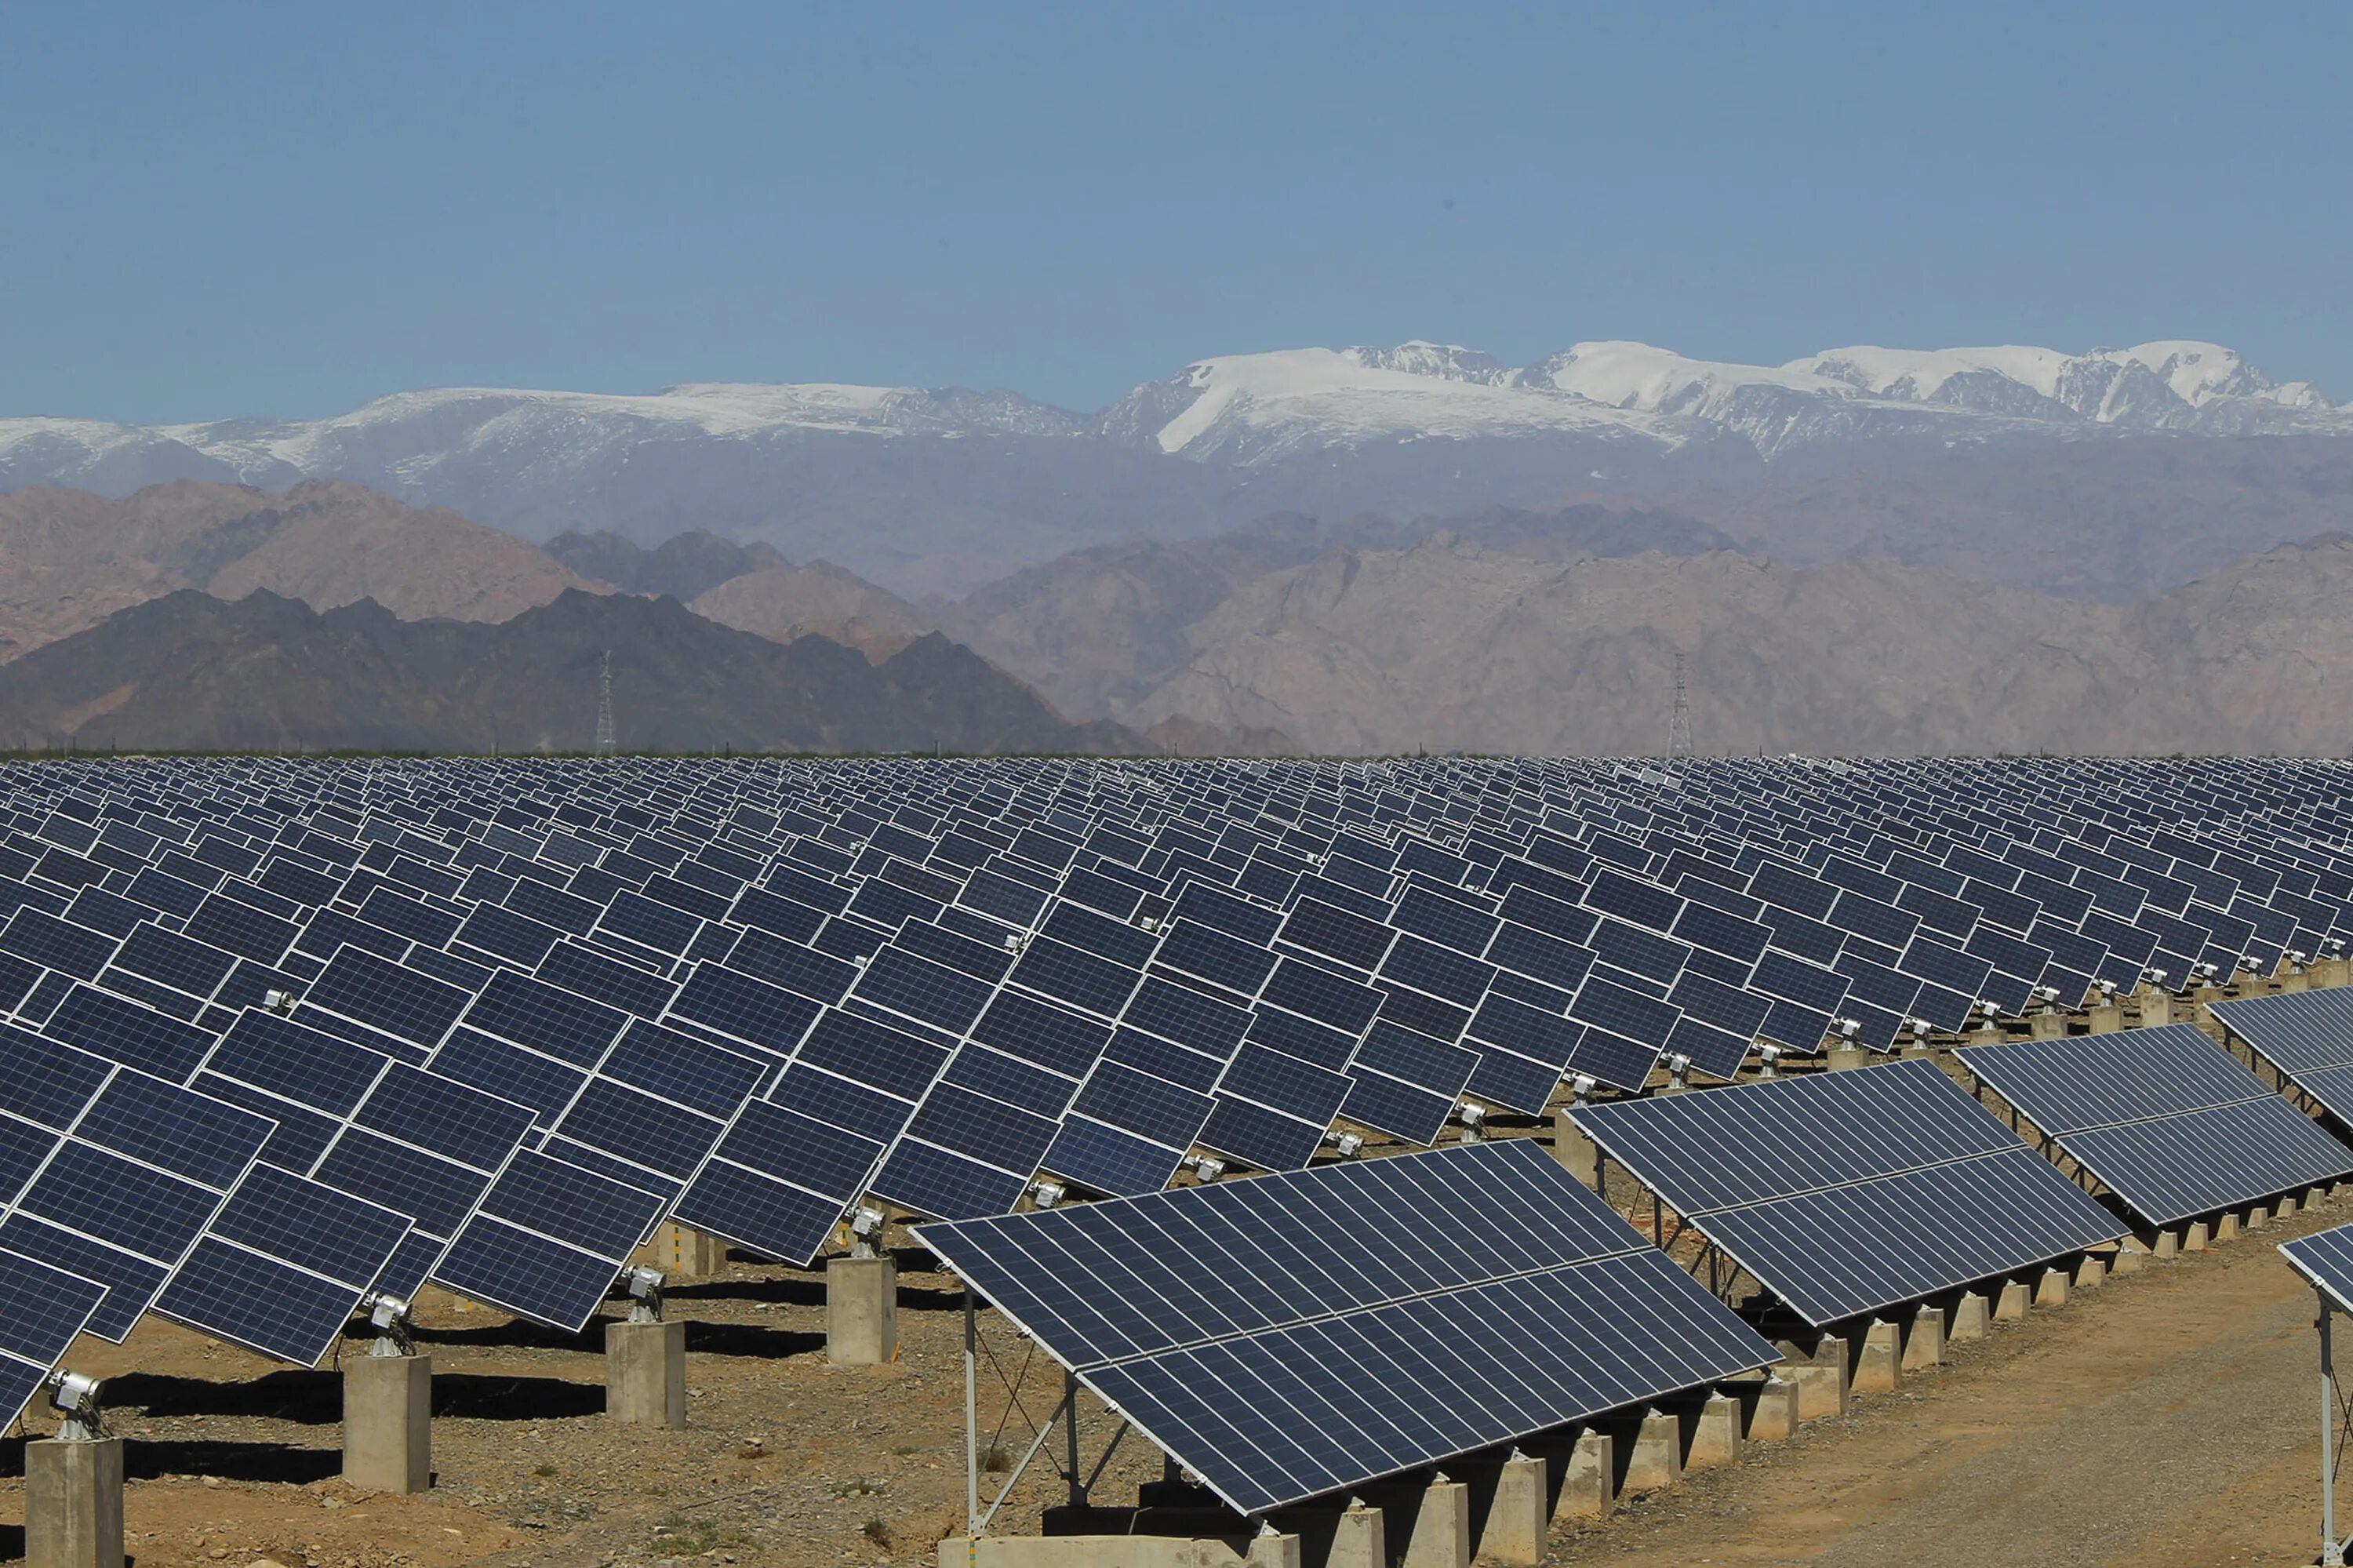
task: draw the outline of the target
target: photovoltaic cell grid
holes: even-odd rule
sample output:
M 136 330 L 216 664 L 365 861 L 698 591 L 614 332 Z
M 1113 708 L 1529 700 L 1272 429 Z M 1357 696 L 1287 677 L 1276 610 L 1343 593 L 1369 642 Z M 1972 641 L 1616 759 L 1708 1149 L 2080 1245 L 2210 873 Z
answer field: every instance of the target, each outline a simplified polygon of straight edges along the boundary
M 2230 1034 L 2245 1042 L 2254 1052 L 2343 1124 L 2353 1125 L 2353 994 L 2345 987 L 2228 1000 L 2211 1004 L 2212 1013 Z
M 2340 1310 L 2353 1312 L 2353 1225 L 2339 1225 L 2279 1245 L 2279 1251 L 2294 1267 L 2327 1298 Z
M 1852 1071 L 1573 1109 L 1574 1121 L 1607 1154 L 1809 1321 L 1821 1326 L 2118 1239 L 2126 1228 L 1935 1066 L 1906 1059 Z
M 1775 1351 L 1636 1234 L 1538 1148 L 1524 1140 L 1471 1146 L 1013 1216 L 920 1226 L 917 1234 L 980 1294 L 1153 1441 L 1246 1515 L 1336 1491 L 1779 1359 Z
M 2158 1028 L 1966 1048 L 1957 1054 L 1961 1063 L 2147 1223 L 2160 1226 L 2353 1173 L 2353 1151 L 2316 1126 L 2195 1026 L 2173 1024 Z
M 849 764 L 375 766 L 141 764 L 14 771 L 45 836 L 9 868 L 0 978 L 19 1018 L 166 1073 L 271 987 L 312 988 L 304 1010 L 330 1033 L 416 1062 L 501 964 L 539 973 L 701 1040 L 782 1055 L 808 1012 L 709 967 L 732 961 L 823 1004 L 843 994 L 808 979 L 846 954 L 898 978 L 875 994 L 945 1021 L 956 982 L 1003 974 L 955 956 L 965 938 L 1010 941 L 1023 924 L 1049 933 L 1031 990 L 1078 1017 L 1128 1012 L 1078 1055 L 962 1040 L 898 1121 L 822 1073 L 803 1075 L 799 1100 L 892 1141 L 923 1118 L 892 1182 L 958 1204 L 1011 1192 L 1051 1120 L 1045 1170 L 1105 1192 L 1154 1180 L 1194 1102 L 1142 1103 L 1111 1074 L 1078 1091 L 1098 1057 L 1210 1100 L 1198 1142 L 1250 1163 L 1303 1163 L 1331 1118 L 1291 1059 L 1345 1083 L 1340 1117 L 1383 1132 L 1425 1126 L 1461 1057 L 1476 1063 L 1461 1092 L 1507 1108 L 1540 1109 L 1564 1067 L 1634 1087 L 1662 1051 L 1736 1066 L 1751 1033 L 1806 1048 L 1845 1012 L 1871 1044 L 1891 1044 L 1907 1010 L 1951 1015 L 1973 982 L 2016 998 L 2034 977 L 2080 988 L 2095 973 L 2128 985 L 2145 959 L 2318 950 L 2353 889 L 2326 840 L 2272 832 L 2280 821 L 2325 828 L 2331 778 L 2211 763 L 2227 787 L 2136 786 L 2126 764 L 1961 772 L 1895 764 L 1896 787 L 1852 766 L 1700 765 L 1678 772 L 1562 762 L 1407 765 Z M 1358 977 L 1277 994 L 1265 961 L 1235 965 L 1152 940 L 1171 903 L 1226 935 Z M 1166 985 L 1113 973 L 1160 968 L 1154 956 L 1242 1006 L 1240 1032 L 1167 1023 Z M 949 909 L 940 927 L 886 927 L 988 876 L 1002 925 Z M 555 1152 L 661 1193 L 677 1189 L 624 1155 L 565 1139 Z M 2206 807 L 2208 818 L 2119 819 L 2110 801 L 2158 796 Z M 2227 852 L 2206 847 L 2225 800 L 2266 826 L 2257 842 L 2224 819 Z M 1369 981 L 1388 1036 L 1336 1000 Z M 874 800 L 923 800 L 904 829 L 866 815 Z M 320 1129 L 301 1117 L 281 1119 L 271 1146 L 291 1149 Z M 529 916 L 469 916 L 476 897 L 504 901 Z M 707 924 L 754 906 L 757 934 Z M 1788 834 L 1799 821 L 1831 850 L 1806 853 Z M 1868 833 L 1836 832 L 1836 810 L 1869 819 Z M 806 959 L 753 942 L 787 932 Z M 1984 819 L 2008 813 L 2018 830 L 1989 837 Z

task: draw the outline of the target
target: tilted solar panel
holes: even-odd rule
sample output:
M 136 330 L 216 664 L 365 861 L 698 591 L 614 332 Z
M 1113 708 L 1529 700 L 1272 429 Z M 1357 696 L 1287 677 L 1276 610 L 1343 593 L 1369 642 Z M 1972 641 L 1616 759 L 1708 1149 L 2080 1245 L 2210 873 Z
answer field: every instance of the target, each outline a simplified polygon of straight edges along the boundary
M 1514 1139 L 994 1219 L 920 1226 L 917 1235 L 1053 1357 L 1238 1510 L 1250 1514 L 1352 1487 L 1777 1360 L 1777 1353 L 1532 1145 Z

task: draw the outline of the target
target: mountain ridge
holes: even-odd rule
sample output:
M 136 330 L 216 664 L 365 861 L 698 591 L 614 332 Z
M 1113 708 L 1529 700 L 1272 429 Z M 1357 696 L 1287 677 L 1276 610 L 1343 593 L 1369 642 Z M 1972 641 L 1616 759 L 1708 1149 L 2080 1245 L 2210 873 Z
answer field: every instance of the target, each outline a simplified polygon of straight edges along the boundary
M 1114 725 L 1070 725 L 1024 684 L 934 631 L 879 662 L 819 636 L 780 644 L 694 616 L 675 599 L 571 589 L 504 622 L 402 620 L 371 599 L 322 611 L 263 589 L 232 602 L 185 588 L 120 611 L 98 625 L 0 666 L 0 741 L 153 749 L 587 750 L 595 732 L 600 662 L 609 649 L 619 744 L 633 750 L 1068 752 L 1153 750 L 1152 743 Z
M 1756 488 L 1863 468 L 1897 471 L 1957 449 L 2099 445 L 2126 438 L 2353 437 L 2353 415 L 2303 382 L 2274 382 L 2225 346 L 2162 340 L 2119 350 L 1839 348 L 1775 366 L 1735 366 L 1632 343 L 1585 343 L 1518 368 L 1472 349 L 1430 343 L 1207 356 L 1086 414 L 1001 391 L 822 384 L 690 383 L 643 396 L 469 387 L 399 393 L 321 420 L 230 419 L 148 427 L 71 419 L 0 418 L 0 488 L 68 483 L 114 495 L 177 478 L 279 486 L 308 477 L 341 477 L 540 540 L 601 528 L 649 546 L 686 529 L 771 545 L 790 559 L 828 558 L 907 598 L 955 592 L 1062 553 L 1145 534 L 1173 539 L 1213 534 L 1282 510 L 1344 515 L 1370 508 L 1435 512 L 1549 503 L 1578 493 Z

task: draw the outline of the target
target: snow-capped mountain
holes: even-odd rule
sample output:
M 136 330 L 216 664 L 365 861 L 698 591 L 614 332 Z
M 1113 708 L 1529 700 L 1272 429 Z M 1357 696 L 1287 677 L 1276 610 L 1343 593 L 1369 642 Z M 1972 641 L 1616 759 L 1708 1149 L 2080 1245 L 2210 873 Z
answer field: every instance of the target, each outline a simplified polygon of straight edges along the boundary
M 1394 349 L 1299 350 L 1203 359 L 1171 379 L 1141 387 L 1100 418 L 1103 433 L 1205 461 L 1256 466 L 1303 451 L 1393 440 L 1487 438 L 1574 430 L 1676 445 L 1709 429 L 1737 433 L 1768 461 L 1813 444 L 1901 434 L 1972 440 L 2000 433 L 2076 434 L 2087 428 L 2239 433 L 2295 429 L 2353 433 L 2353 412 L 2334 406 L 2306 382 L 2274 384 L 2230 348 L 2198 342 L 2161 342 L 2080 355 L 2025 346 L 1915 351 L 1863 346 L 1832 349 L 1775 367 L 1700 360 L 1637 342 L 1586 342 L 1518 370 L 1476 351 L 1415 341 Z
M 1389 348 L 1298 349 L 1204 358 L 1088 416 L 1005 392 L 816 384 L 695 384 L 639 396 L 467 387 L 401 393 L 322 420 L 237 419 L 153 428 L 43 418 L 0 419 L 0 489 L 52 482 L 121 495 L 145 484 L 190 477 L 281 487 L 305 477 L 343 477 L 540 537 L 605 526 L 650 541 L 691 526 L 774 543 L 794 559 L 823 555 L 904 588 L 930 587 L 928 561 L 954 577 L 1134 533 L 1187 534 L 1275 510 L 1433 512 L 1541 501 L 1576 491 L 1759 481 L 1770 474 L 1888 464 L 1906 451 L 2135 432 L 2353 434 L 2353 415 L 2304 382 L 2274 383 L 2227 347 L 2189 341 L 2074 354 L 2033 347 L 1829 350 L 1773 367 L 1701 360 L 1635 342 L 1585 342 L 1524 368 L 1467 348 L 1415 341 Z

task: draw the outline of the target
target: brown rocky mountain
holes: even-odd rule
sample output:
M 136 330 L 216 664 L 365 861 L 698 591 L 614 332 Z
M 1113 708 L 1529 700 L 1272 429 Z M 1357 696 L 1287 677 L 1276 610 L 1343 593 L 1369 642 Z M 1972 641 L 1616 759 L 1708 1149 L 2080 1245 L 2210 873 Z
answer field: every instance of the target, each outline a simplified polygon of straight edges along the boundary
M 1219 539 L 1173 544 L 1145 541 L 1079 551 L 998 580 L 955 602 L 925 606 L 947 631 L 1028 681 L 1064 712 L 1105 715 L 1139 701 L 1194 655 L 1186 629 L 1205 618 L 1241 586 L 1314 555 L 1288 544 Z
M 1733 540 L 1712 526 L 1671 512 L 1588 503 L 1545 512 L 1492 507 L 1454 519 L 1409 521 L 1369 513 L 1331 522 L 1293 513 L 1272 514 L 1229 535 L 1183 542 L 1143 541 L 1079 551 L 993 582 L 959 600 L 925 606 L 944 630 L 1027 680 L 1064 712 L 1103 715 L 1127 711 L 1197 657 L 1189 631 L 1247 585 L 1337 548 L 1384 550 L 1406 546 L 1442 528 L 1521 557 L 1549 561 L 1659 551 L 1683 556 L 1733 547 Z
M 587 534 L 568 531 L 549 541 L 543 548 L 557 562 L 584 578 L 610 584 L 628 592 L 670 596 L 685 602 L 734 577 L 789 565 L 784 556 L 765 542 L 743 545 L 700 529 L 681 533 L 649 549 L 609 530 Z
M 417 509 L 355 484 L 322 479 L 275 494 L 246 486 L 186 481 L 149 487 L 116 502 L 79 491 L 34 488 L 0 495 L 0 657 L 11 657 L 94 625 L 119 609 L 187 587 L 233 599 L 261 588 L 322 609 L 371 598 L 398 616 L 500 621 L 583 582 L 527 542 L 437 507 Z
M 2334 535 L 2242 560 L 2151 603 L 2116 607 L 1977 584 L 1881 559 L 1792 568 L 1728 553 L 1539 563 L 1441 534 L 1403 551 L 1337 550 L 1249 584 L 1187 631 L 1196 656 L 1120 716 L 1142 726 L 1178 715 L 1213 726 L 1276 727 L 1314 751 L 1457 750 L 1638 754 L 1664 749 L 1675 653 L 1687 655 L 1694 736 L 1702 752 L 1943 753 L 2241 751 L 2342 754 L 2348 730 L 2334 693 L 2353 672 L 2353 541 Z
M 2166 593 L 2240 557 L 2353 525 L 2353 441 L 2310 437 L 2205 439 L 2161 436 L 2038 448 L 1968 448 L 1897 470 L 1844 472 L 1799 484 L 1745 492 L 1690 491 L 1661 495 L 1594 498 L 1619 512 L 1662 512 L 1713 525 L 1749 554 L 1806 566 L 1858 556 L 1882 556 L 1978 581 L 2123 603 Z
M 829 563 L 819 561 L 798 567 L 784 563 L 730 578 L 690 599 L 689 609 L 720 623 L 784 642 L 817 634 L 879 658 L 889 657 L 933 628 L 932 620 L 893 594 Z
M 1071 726 L 1020 683 L 936 633 L 921 638 L 880 663 L 819 637 L 783 645 L 696 617 L 673 599 L 572 591 L 502 623 L 402 620 L 371 601 L 322 612 L 264 590 L 230 603 L 186 589 L 121 611 L 99 625 L 0 666 L 0 745 L 173 749 L 587 750 L 595 734 L 600 656 L 611 649 L 617 738 L 624 748 L 650 750 L 1071 752 L 1155 749 L 1116 726 Z

